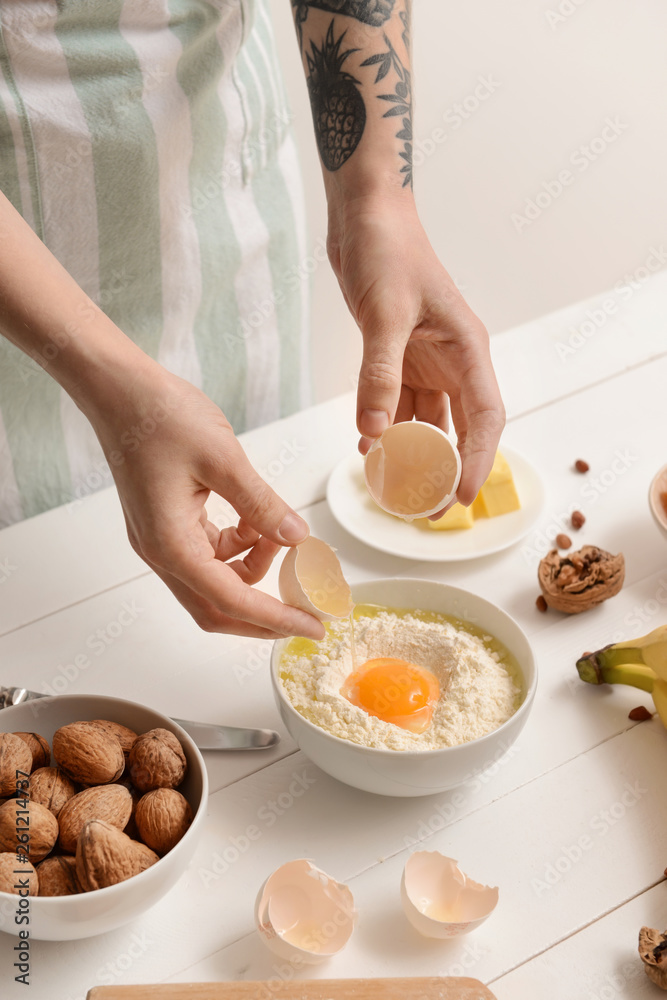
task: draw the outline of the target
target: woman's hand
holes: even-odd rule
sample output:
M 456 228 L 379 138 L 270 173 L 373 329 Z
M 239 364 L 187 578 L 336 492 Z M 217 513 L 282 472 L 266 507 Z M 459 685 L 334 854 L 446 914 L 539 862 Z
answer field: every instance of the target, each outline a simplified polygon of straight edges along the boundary
M 420 223 L 412 197 L 364 197 L 342 201 L 330 198 L 328 254 L 349 308 L 363 334 L 363 357 L 358 388 L 357 422 L 362 438 L 359 449 L 365 454 L 372 440 L 394 421 L 410 420 L 413 416 L 446 429 L 450 408 L 463 465 L 457 497 L 462 504 L 470 504 L 489 473 L 506 417 L 490 357 L 488 332 L 461 296 L 435 254 Z
M 296 544 L 308 536 L 308 525 L 262 480 L 249 462 L 223 413 L 202 392 L 147 359 L 135 371 L 135 377 L 111 388 L 104 400 L 86 405 L 85 410 L 98 435 L 115 478 L 132 547 L 162 579 L 203 630 L 272 639 L 292 634 L 321 639 L 325 631 L 318 620 L 251 587 L 263 578 L 280 547 Z M 204 504 L 212 491 L 227 499 L 240 517 L 238 526 L 219 529 L 208 519 Z M 109 405 L 113 393 L 116 405 Z

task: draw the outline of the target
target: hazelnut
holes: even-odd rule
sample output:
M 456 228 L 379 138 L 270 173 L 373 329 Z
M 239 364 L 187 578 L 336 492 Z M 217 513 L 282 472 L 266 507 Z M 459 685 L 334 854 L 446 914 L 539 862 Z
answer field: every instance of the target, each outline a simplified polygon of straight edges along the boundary
M 28 746 L 32 754 L 32 770 L 44 767 L 49 766 L 51 758 L 51 750 L 47 740 L 43 737 L 36 733 L 24 732 L 15 732 L 14 734 L 23 740 Z
M 58 835 L 58 822 L 51 812 L 40 804 L 23 797 L 8 800 L 0 809 L 0 852 L 14 851 L 15 857 L 28 857 L 29 861 L 34 864 L 42 860 L 54 848 Z
M 71 895 L 80 893 L 81 891 L 76 873 L 76 862 L 74 857 L 60 855 L 48 857 L 37 866 L 37 873 L 39 880 L 39 895 L 47 897 Z
M 87 788 L 69 799 L 61 809 L 58 818 L 59 832 L 59 846 L 67 853 L 75 853 L 79 835 L 85 823 L 92 819 L 100 819 L 122 830 L 128 822 L 132 811 L 132 797 L 128 789 L 119 784 L 109 784 Z
M 161 856 L 168 852 L 183 836 L 192 822 L 193 814 L 189 803 L 181 793 L 172 788 L 159 788 L 148 792 L 140 800 L 136 808 L 136 824 L 142 841 L 149 847 Z
M 569 549 L 572 544 L 571 539 L 567 535 L 563 533 L 559 533 L 556 537 L 556 544 L 559 549 Z
M 586 520 L 586 519 L 583 513 L 579 511 L 574 511 L 571 516 L 571 522 L 573 529 L 578 530 L 582 527 Z
M 90 891 L 119 883 L 138 874 L 158 861 L 158 856 L 146 846 L 130 838 L 115 827 L 101 820 L 93 820 L 86 822 L 79 836 L 76 855 L 76 869 L 79 882 L 84 891 Z
M 29 796 L 31 800 L 45 806 L 57 817 L 65 803 L 77 793 L 77 787 L 63 771 L 56 767 L 44 767 L 32 772 L 30 779 Z
M 584 474 L 588 472 L 590 467 L 588 463 L 585 460 L 579 459 L 575 461 L 575 470 L 580 473 Z
M 125 759 L 119 739 L 113 734 L 91 722 L 77 722 L 62 727 L 55 732 L 53 739 L 53 753 L 57 763 L 69 777 L 83 785 L 90 786 L 114 782 L 123 772 L 125 765 Z
M 139 791 L 146 792 L 159 787 L 174 788 L 181 783 L 186 773 L 187 763 L 181 744 L 173 733 L 161 728 L 156 728 L 138 737 L 129 754 L 129 768 L 131 781 Z
M 541 593 L 536 600 L 536 606 L 539 611 L 544 613 L 548 610 L 548 606 L 544 597 Z
M 26 781 L 32 767 L 32 754 L 26 742 L 13 733 L 0 733 L 0 796 L 5 797 L 13 796 L 17 791 L 17 779 L 21 781 L 21 774 Z
M 34 866 L 26 860 L 17 860 L 16 852 L 10 852 L 0 853 L 0 891 L 17 895 L 23 887 L 18 880 L 29 879 L 28 887 L 30 896 L 36 896 L 38 892 L 38 874 Z

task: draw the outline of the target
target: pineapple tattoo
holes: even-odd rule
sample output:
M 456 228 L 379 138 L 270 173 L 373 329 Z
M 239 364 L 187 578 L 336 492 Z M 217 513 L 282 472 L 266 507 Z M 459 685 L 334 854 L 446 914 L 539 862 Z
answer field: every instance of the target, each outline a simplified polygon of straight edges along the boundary
M 331 20 L 325 39 L 320 48 L 311 40 L 311 52 L 306 54 L 308 71 L 307 80 L 318 148 L 324 165 L 329 171 L 336 171 L 351 157 L 360 142 L 366 123 L 366 110 L 363 98 L 358 88 L 359 81 L 342 68 L 348 57 L 359 49 L 342 50 L 346 31 L 334 39 L 334 19 Z
M 346 15 L 373 26 L 380 26 L 388 20 L 394 8 L 395 0 L 292 0 L 292 4 L 297 10 L 297 17 L 301 20 L 306 20 L 309 6 L 334 13 Z

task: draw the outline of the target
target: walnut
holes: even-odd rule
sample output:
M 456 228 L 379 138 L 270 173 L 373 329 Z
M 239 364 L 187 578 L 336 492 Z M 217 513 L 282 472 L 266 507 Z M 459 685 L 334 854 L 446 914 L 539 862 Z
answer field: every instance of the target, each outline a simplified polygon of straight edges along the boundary
M 137 790 L 132 784 L 126 772 L 118 782 L 127 788 L 132 798 L 132 809 L 130 817 L 126 825 L 123 830 L 131 839 L 136 840 L 141 839 L 135 822 L 136 807 L 143 794 Z
M 88 788 L 80 792 L 68 800 L 62 808 L 58 817 L 59 833 L 59 846 L 67 853 L 75 853 L 79 835 L 85 823 L 92 819 L 101 819 L 122 831 L 129 820 L 132 810 L 132 797 L 127 788 L 119 784 L 108 784 Z
M 76 862 L 74 857 L 57 855 L 47 858 L 38 865 L 37 870 L 39 881 L 39 895 L 48 897 L 78 894 L 81 890 L 76 873 Z
M 158 856 L 146 846 L 130 838 L 115 827 L 101 820 L 89 820 L 85 824 L 79 836 L 76 857 L 76 868 L 78 880 L 84 891 L 90 891 L 119 883 L 138 874 L 158 861 Z
M 34 866 L 26 860 L 17 861 L 16 852 L 10 852 L 0 853 L 0 891 L 18 895 L 20 890 L 25 887 L 26 879 L 28 880 L 27 886 L 29 890 L 29 895 L 34 896 L 38 895 L 38 874 Z
M 625 570 L 623 554 L 613 555 L 595 546 L 587 545 L 576 551 L 561 556 L 555 548 L 541 560 L 538 570 L 538 579 L 544 597 L 549 607 L 567 613 L 578 613 L 592 608 L 618 593 L 623 585 Z
M 0 852 L 14 851 L 15 856 L 27 857 L 33 864 L 41 860 L 49 854 L 56 842 L 58 835 L 58 822 L 51 812 L 40 804 L 22 797 L 8 800 L 0 809 Z
M 53 752 L 57 763 L 70 778 L 86 786 L 99 785 L 114 782 L 123 772 L 125 765 L 125 759 L 121 745 L 117 736 L 91 722 L 76 722 L 57 729 L 53 739 Z
M 29 795 L 31 800 L 45 806 L 57 817 L 65 803 L 77 793 L 78 788 L 64 772 L 56 767 L 43 767 L 33 772 L 30 777 L 30 784 Z
M 645 926 L 640 929 L 638 949 L 646 973 L 649 979 L 664 990 L 667 989 L 667 932 L 663 934 L 654 929 Z
M 0 733 L 0 796 L 13 796 L 17 791 L 17 771 L 23 773 L 18 775 L 18 780 L 25 779 L 32 769 L 32 754 L 27 744 L 18 736 L 12 733 Z
M 107 720 L 93 720 L 93 723 L 111 734 L 115 735 L 119 740 L 125 756 L 126 760 L 133 745 L 137 738 L 137 733 L 128 727 L 118 723 Z
M 132 782 L 139 791 L 146 792 L 159 787 L 174 788 L 182 782 L 187 768 L 186 758 L 180 743 L 174 734 L 164 729 L 156 728 L 138 737 L 129 755 L 129 769 Z
M 37 733 L 25 732 L 15 732 L 14 734 L 23 740 L 28 746 L 32 754 L 32 770 L 49 766 L 51 758 L 51 750 L 47 740 Z
M 172 788 L 159 788 L 148 792 L 140 800 L 136 808 L 136 824 L 142 841 L 159 855 L 164 855 L 181 839 L 192 822 L 193 814 L 189 803 L 181 793 Z

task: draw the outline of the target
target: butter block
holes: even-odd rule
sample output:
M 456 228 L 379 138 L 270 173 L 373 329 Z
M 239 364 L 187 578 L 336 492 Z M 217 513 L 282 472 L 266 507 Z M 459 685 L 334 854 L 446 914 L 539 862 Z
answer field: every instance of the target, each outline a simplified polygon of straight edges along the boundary
M 473 513 L 471 509 L 456 502 L 442 517 L 435 521 L 427 521 L 428 525 L 433 529 L 438 530 L 459 530 L 472 528 L 474 523 Z
M 473 516 L 477 518 L 484 517 L 494 517 L 520 509 L 521 506 L 508 462 L 501 453 L 497 451 L 492 470 L 477 496 L 472 506 Z

